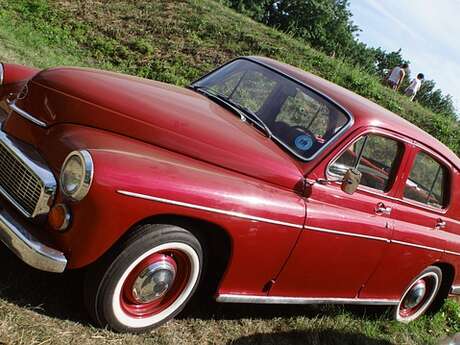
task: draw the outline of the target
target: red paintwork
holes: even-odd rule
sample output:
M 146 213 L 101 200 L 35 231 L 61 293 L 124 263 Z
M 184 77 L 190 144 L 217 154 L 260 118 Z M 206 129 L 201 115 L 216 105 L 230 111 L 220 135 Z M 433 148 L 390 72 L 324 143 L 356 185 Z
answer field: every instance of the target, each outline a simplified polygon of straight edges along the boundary
M 24 85 L 29 79 L 40 71 L 37 69 L 15 64 L 2 64 L 4 73 L 3 76 L 3 86 L 0 86 L 0 111 L 7 111 L 8 109 L 5 100 L 8 95 L 12 94 L 16 94 Z M 1 113 L 0 118 L 1 120 Z
M 226 232 L 231 240 L 231 256 L 218 293 L 307 297 L 347 297 L 399 299 L 413 278 L 430 265 L 444 263 L 452 266 L 457 273 L 460 268 L 460 198 L 459 177 L 460 159 L 440 142 L 400 117 L 349 91 L 308 73 L 266 58 L 255 58 L 260 62 L 277 69 L 329 96 L 352 114 L 354 119 L 352 127 L 311 162 L 300 162 L 235 115 L 195 92 L 156 82 L 107 72 L 73 68 L 58 68 L 41 72 L 29 81 L 29 95 L 17 105 L 51 125 L 48 129 L 39 128 L 12 112 L 2 127 L 6 132 L 37 147 L 57 177 L 63 160 L 70 151 L 80 149 L 90 150 L 95 166 L 94 181 L 89 193 L 81 202 L 69 204 L 73 217 L 71 228 L 62 235 L 48 228 L 42 229 L 54 246 L 66 253 L 70 268 L 83 267 L 95 261 L 135 224 L 154 216 L 175 215 L 203 220 Z M 371 131 L 398 139 L 405 148 L 392 189 L 385 193 L 362 187 L 353 195 L 343 193 L 338 184 L 323 185 L 314 183 L 304 189 L 304 182 L 326 177 L 327 165 L 358 137 Z M 419 149 L 428 152 L 449 169 L 451 188 L 450 204 L 445 211 L 403 200 L 402 196 L 409 171 Z M 299 226 L 280 225 L 121 195 L 116 190 L 124 190 L 211 208 L 274 220 Z M 391 215 L 375 215 L 375 206 L 379 201 L 392 208 Z M 444 229 L 434 229 L 438 218 L 448 223 Z M 321 233 L 318 229 L 333 229 L 336 233 Z M 265 289 L 269 281 L 275 282 L 269 290 Z M 55 202 L 63 201 L 59 192 Z M 457 274 L 453 284 L 460 284 Z
M 49 124 L 62 123 L 80 124 L 114 132 L 146 142 L 188 156 L 284 186 L 292 189 L 301 177 L 300 165 L 282 153 L 280 148 L 265 136 L 252 128 L 221 106 L 190 90 L 144 79 L 107 72 L 69 68 L 49 69 L 37 75 L 29 85 L 29 97 L 17 104 Z M 237 132 L 240 139 L 234 140 Z M 101 93 L 102 88 L 107 92 Z
M 7 85 L 23 81 L 27 81 L 41 70 L 34 68 L 16 64 L 3 64 L 4 71 L 3 80 L 3 84 Z

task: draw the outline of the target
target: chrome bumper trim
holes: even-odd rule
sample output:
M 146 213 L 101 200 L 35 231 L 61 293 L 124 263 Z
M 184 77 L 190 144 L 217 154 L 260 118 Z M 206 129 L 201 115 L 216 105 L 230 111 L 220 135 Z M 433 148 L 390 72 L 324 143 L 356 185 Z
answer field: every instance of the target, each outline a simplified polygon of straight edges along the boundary
M 267 304 L 349 304 L 372 305 L 397 305 L 400 300 L 386 299 L 371 299 L 349 298 L 332 298 L 328 297 L 324 298 L 309 298 L 293 297 L 271 296 L 238 295 L 228 294 L 221 294 L 216 297 L 216 301 L 222 303 L 244 303 Z
M 2 209 L 0 212 L 0 240 L 23 261 L 29 265 L 40 270 L 51 272 L 59 273 L 63 272 L 67 264 L 67 260 L 62 252 L 49 247 L 45 245 L 36 239 L 21 225 L 16 222 L 8 213 L 6 210 Z
M 7 99 L 6 101 L 9 107 L 15 112 L 22 117 L 35 124 L 43 128 L 47 128 L 49 126 L 44 122 L 40 120 L 39 120 L 34 116 L 28 113 L 20 108 L 16 105 L 16 101 Z
M 450 294 L 456 295 L 460 295 L 460 286 L 454 286 L 454 285 L 451 287 Z

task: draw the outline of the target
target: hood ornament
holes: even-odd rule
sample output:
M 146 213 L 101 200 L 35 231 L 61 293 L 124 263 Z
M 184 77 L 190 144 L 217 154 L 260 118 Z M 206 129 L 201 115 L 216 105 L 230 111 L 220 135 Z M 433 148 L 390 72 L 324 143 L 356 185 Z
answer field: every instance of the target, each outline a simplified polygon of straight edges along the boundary
M 16 98 L 16 100 L 21 100 L 26 98 L 28 94 L 29 91 L 28 86 L 28 85 L 27 82 L 19 93 Z
M 24 86 L 19 93 L 9 93 L 6 99 L 7 104 L 12 104 L 18 100 L 22 100 L 26 98 L 28 94 L 29 90 L 28 89 L 28 84 L 25 84 Z

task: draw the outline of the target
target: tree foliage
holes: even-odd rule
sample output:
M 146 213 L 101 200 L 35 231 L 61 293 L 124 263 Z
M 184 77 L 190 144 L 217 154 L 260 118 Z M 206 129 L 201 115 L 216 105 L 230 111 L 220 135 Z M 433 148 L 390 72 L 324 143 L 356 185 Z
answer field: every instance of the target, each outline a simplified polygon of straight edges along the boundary
M 247 15 L 260 22 L 303 39 L 315 48 L 327 54 L 350 62 L 368 72 L 383 78 L 390 69 L 397 65 L 410 62 L 403 58 L 401 49 L 392 52 L 388 52 L 379 47 L 377 48 L 370 47 L 358 40 L 360 29 L 352 22 L 352 14 L 349 8 L 349 0 L 224 0 L 229 6 L 242 13 Z M 431 80 L 426 80 L 416 98 L 421 104 L 436 112 L 454 118 L 458 116 L 451 96 L 443 94 L 441 90 L 435 88 L 435 82 Z M 412 76 L 408 75 L 401 91 L 407 86 Z

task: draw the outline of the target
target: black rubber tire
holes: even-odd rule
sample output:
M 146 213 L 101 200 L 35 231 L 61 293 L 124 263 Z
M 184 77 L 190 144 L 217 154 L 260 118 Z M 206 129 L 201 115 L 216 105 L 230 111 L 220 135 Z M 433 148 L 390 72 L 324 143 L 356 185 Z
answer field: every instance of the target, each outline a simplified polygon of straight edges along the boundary
M 146 224 L 135 229 L 124 239 L 87 270 L 84 285 L 84 297 L 86 308 L 93 319 L 99 326 L 108 328 L 118 332 L 141 333 L 156 328 L 176 316 L 185 306 L 195 292 L 199 283 L 203 267 L 203 254 L 201 244 L 193 234 L 179 226 L 160 224 Z M 135 260 L 148 251 L 157 246 L 173 242 L 182 243 L 192 248 L 199 260 L 198 276 L 191 291 L 181 305 L 165 318 L 157 322 L 141 327 L 133 327 L 122 322 L 117 317 L 112 305 L 116 286 L 119 282 L 123 274 Z
M 393 316 L 396 320 L 400 322 L 407 323 L 415 320 L 422 316 L 430 311 L 430 308 L 436 299 L 440 289 L 442 285 L 442 271 L 439 267 L 433 266 L 429 266 L 423 271 L 413 279 L 406 289 L 398 305 L 394 308 L 393 312 Z M 433 295 L 430 295 L 429 301 L 425 302 L 420 309 L 424 309 L 421 313 L 418 311 L 413 316 L 406 318 L 401 316 L 399 312 L 401 304 L 406 294 L 415 282 L 424 277 L 429 274 L 437 276 L 437 285 L 433 288 L 431 292 Z

